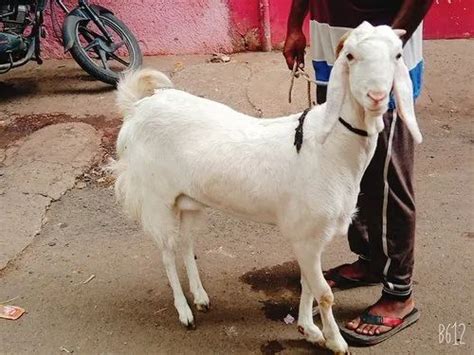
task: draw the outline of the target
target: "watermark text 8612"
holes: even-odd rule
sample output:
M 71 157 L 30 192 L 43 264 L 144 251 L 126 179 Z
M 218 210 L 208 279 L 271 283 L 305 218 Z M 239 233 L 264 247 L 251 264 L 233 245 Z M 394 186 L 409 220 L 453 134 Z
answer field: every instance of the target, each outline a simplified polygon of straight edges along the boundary
M 466 329 L 465 323 L 454 322 L 454 323 L 443 324 L 439 324 L 438 330 L 439 332 L 439 344 L 458 345 L 464 345 L 463 339 Z

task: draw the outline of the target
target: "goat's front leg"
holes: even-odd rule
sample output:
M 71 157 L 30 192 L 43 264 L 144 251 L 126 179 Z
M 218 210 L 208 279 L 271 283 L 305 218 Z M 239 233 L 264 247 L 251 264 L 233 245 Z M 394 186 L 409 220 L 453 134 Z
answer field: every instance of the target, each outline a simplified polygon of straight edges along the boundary
M 334 297 L 330 288 L 323 275 L 321 261 L 322 245 L 318 242 L 308 242 L 308 240 L 302 240 L 294 243 L 294 248 L 297 259 L 300 266 L 302 277 L 316 299 L 319 305 L 323 327 L 323 333 L 326 340 L 325 346 L 336 353 L 348 353 L 348 345 L 340 334 L 338 326 L 333 316 L 332 307 Z
M 303 276 L 301 276 L 301 283 L 302 289 L 299 307 L 298 318 L 298 331 L 305 336 L 306 340 L 309 342 L 317 344 L 324 347 L 325 341 L 323 334 L 319 328 L 314 324 L 312 312 L 313 306 L 314 297 L 308 285 Z

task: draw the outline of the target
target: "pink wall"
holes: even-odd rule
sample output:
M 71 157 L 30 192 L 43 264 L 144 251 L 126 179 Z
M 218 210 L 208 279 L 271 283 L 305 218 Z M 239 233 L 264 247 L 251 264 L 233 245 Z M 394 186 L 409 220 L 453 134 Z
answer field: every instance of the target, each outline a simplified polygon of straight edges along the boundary
M 226 52 L 232 52 L 234 47 L 233 39 L 231 35 L 230 26 L 231 21 L 228 4 L 226 0 L 143 0 L 124 1 L 120 0 L 101 0 L 91 2 L 99 4 L 113 11 L 122 21 L 126 23 L 140 42 L 141 47 L 144 53 L 149 55 L 156 54 L 172 54 Z M 43 53 L 55 57 L 61 56 L 63 52 L 53 35 L 51 20 L 48 12 L 46 19 L 47 30 L 50 35 Z M 65 0 L 66 5 L 77 4 L 77 1 Z
M 424 22 L 424 37 L 428 39 L 455 38 L 470 38 L 474 36 L 474 0 L 434 0 L 433 4 Z M 272 36 L 272 43 L 277 48 L 281 48 L 285 38 L 286 32 L 286 24 L 291 4 L 291 0 L 270 0 L 270 9 Z M 250 17 L 245 12 L 238 16 Z M 307 33 L 308 26 L 306 22 L 305 28 Z M 249 1 L 250 2 L 258 2 L 257 0 Z M 254 21 L 258 22 L 258 18 Z
M 118 17 L 127 24 L 139 40 L 143 51 L 146 55 L 163 54 L 176 54 L 228 52 L 247 50 L 259 50 L 261 45 L 260 0 L 133 0 L 129 1 L 119 0 L 98 0 L 93 2 L 106 7 L 115 12 Z M 425 37 L 430 38 L 472 37 L 474 33 L 474 11 L 473 0 L 436 0 L 425 22 Z M 269 0 L 273 48 L 281 48 L 285 37 L 287 16 L 288 16 L 291 0 Z M 46 23 L 49 36 L 44 45 L 43 52 L 45 57 L 63 57 L 63 51 L 55 38 L 48 11 Z M 77 3 L 77 1 L 65 0 L 68 5 Z
M 425 21 L 425 28 L 424 35 L 426 39 L 445 38 L 469 38 L 474 36 L 474 1 L 470 0 L 435 0 L 428 16 Z
M 259 6 L 259 0 L 228 0 L 228 6 L 231 19 L 229 23 L 229 32 L 233 39 L 234 51 L 253 50 L 258 50 L 261 44 L 260 35 L 261 32 L 259 23 L 260 19 Z

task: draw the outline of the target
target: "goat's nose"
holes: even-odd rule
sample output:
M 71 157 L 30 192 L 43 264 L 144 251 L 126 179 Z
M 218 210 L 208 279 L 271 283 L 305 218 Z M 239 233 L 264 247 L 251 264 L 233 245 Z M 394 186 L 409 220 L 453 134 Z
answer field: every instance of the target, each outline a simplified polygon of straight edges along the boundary
M 379 91 L 369 91 L 367 95 L 374 101 L 377 102 L 379 102 L 386 98 L 387 94 L 385 92 Z

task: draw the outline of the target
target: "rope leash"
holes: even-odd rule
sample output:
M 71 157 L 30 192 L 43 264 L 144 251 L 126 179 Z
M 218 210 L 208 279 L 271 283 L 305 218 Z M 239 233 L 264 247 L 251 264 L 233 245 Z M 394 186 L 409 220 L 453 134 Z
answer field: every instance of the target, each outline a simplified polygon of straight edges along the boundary
M 312 101 L 311 96 L 311 83 L 315 84 L 316 86 L 316 82 L 315 80 L 311 78 L 309 74 L 305 72 L 303 68 L 298 67 L 297 62 L 296 60 L 295 60 L 291 74 L 291 76 L 289 92 L 288 100 L 291 105 L 292 101 L 292 93 L 294 85 L 295 78 L 297 78 L 301 77 L 307 81 L 307 87 L 308 107 L 310 108 L 316 104 Z

